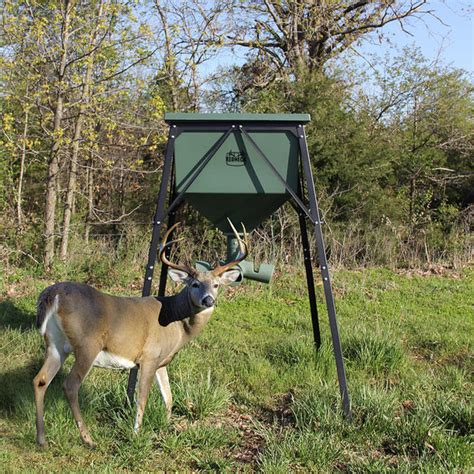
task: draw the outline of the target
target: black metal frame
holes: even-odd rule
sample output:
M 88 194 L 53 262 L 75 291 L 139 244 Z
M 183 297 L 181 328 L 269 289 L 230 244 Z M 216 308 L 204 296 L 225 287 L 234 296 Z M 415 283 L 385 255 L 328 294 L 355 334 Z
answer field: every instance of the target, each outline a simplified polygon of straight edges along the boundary
M 306 220 L 309 219 L 314 228 L 318 261 L 322 277 L 340 391 L 343 411 L 346 416 L 351 417 L 351 408 L 334 302 L 329 271 L 321 226 L 321 221 L 303 124 L 280 122 L 274 125 L 260 122 L 246 122 L 238 124 L 232 122 L 204 123 L 171 123 L 165 155 L 163 172 L 153 224 L 152 236 L 145 273 L 142 296 L 150 296 L 151 288 L 158 249 L 160 232 L 163 222 L 167 218 L 167 228 L 174 224 L 176 211 L 184 201 L 184 194 L 231 133 L 240 133 L 241 137 L 246 139 L 264 161 L 275 176 L 284 186 L 291 197 L 291 203 L 298 214 L 300 227 L 314 339 L 316 348 L 320 347 L 321 341 L 310 247 Z M 291 133 L 298 139 L 300 163 L 300 182 L 298 190 L 292 189 L 250 135 L 251 131 L 282 131 Z M 198 163 L 179 193 L 177 193 L 173 170 L 174 162 L 174 144 L 177 137 L 184 131 L 219 131 L 224 132 Z M 133 400 L 137 376 L 137 368 L 131 370 L 127 392 L 129 403 Z M 168 267 L 162 264 L 158 294 L 162 296 L 165 292 Z M 165 207 L 169 188 L 168 208 Z

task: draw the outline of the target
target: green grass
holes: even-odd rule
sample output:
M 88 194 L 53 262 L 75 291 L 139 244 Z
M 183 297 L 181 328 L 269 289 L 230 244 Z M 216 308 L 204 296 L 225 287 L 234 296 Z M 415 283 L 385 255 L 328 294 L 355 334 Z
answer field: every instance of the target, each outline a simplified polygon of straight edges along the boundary
M 169 367 L 174 402 L 173 419 L 167 423 L 165 410 L 156 387 L 151 394 L 141 434 L 133 435 L 134 410 L 124 407 L 127 373 L 93 369 L 80 391 L 80 404 L 97 448 L 90 449 L 82 445 L 62 390 L 62 380 L 73 362 L 69 360 L 47 391 L 45 421 L 49 450 L 41 450 L 35 446 L 34 406 L 31 382 L 43 361 L 43 342 L 33 326 L 36 296 L 49 282 L 20 271 L 2 278 L 0 307 L 0 470 L 8 472 L 37 470 L 78 472 L 165 471 L 210 470 L 214 471 L 313 472 L 471 472 L 473 468 L 473 409 L 474 273 L 469 269 L 461 275 L 433 276 L 400 275 L 381 269 L 336 272 L 333 279 L 338 318 L 353 409 L 352 421 L 343 419 L 322 290 L 317 288 L 324 345 L 317 354 L 313 348 L 306 290 L 302 273 L 279 274 L 270 287 L 251 283 L 225 292 L 208 327 L 199 338 L 183 349 Z M 120 294 L 137 293 L 116 286 L 107 290 Z

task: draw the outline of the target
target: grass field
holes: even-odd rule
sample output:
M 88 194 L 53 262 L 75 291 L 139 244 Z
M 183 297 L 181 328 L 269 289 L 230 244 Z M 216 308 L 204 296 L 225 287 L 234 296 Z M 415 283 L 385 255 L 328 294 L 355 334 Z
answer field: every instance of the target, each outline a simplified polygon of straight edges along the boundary
M 46 395 L 46 433 L 50 448 L 44 451 L 35 446 L 34 405 L 31 381 L 43 362 L 43 343 L 33 324 L 36 296 L 49 282 L 20 272 L 3 277 L 0 305 L 0 472 L 30 471 L 105 472 L 130 471 L 183 471 L 198 470 L 286 472 L 473 472 L 473 406 L 474 274 L 471 269 L 458 274 L 424 276 L 376 270 L 340 271 L 333 276 L 335 296 L 353 411 L 352 422 L 343 420 L 321 286 L 317 286 L 324 345 L 317 355 L 312 347 L 310 318 L 303 275 L 279 274 L 271 286 L 248 284 L 224 292 L 208 328 L 171 363 L 169 370 L 175 403 L 172 421 L 168 425 L 159 393 L 154 387 L 147 407 L 143 431 L 135 437 L 132 432 L 134 412 L 124 408 L 127 372 L 93 369 L 80 391 L 81 408 L 97 446 L 94 450 L 82 445 L 62 390 L 62 381 L 71 363 L 55 378 Z M 104 287 L 100 288 L 116 294 L 139 294 L 139 279 L 134 288 Z

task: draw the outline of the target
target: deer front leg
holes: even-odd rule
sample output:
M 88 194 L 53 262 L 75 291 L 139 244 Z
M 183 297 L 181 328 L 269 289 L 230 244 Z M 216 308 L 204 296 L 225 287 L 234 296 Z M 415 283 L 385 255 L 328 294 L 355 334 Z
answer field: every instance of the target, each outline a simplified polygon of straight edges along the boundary
M 135 417 L 134 429 L 135 433 L 138 433 L 141 427 L 144 413 L 148 397 L 153 380 L 156 368 L 156 365 L 144 364 L 140 366 L 138 387 L 137 406 L 136 419 Z
M 97 355 L 100 351 L 100 348 L 93 349 L 85 343 L 80 350 L 75 352 L 76 360 L 69 374 L 65 380 L 63 385 L 65 394 L 69 402 L 72 412 L 80 433 L 81 438 L 85 444 L 94 447 L 94 444 L 82 417 L 79 406 L 78 399 L 78 393 L 82 382 L 87 375 Z
M 155 375 L 157 384 L 159 388 L 165 404 L 167 414 L 168 422 L 171 417 L 172 405 L 172 395 L 170 387 L 168 375 L 166 365 L 157 370 Z
M 47 347 L 47 355 L 44 364 L 36 376 L 33 380 L 34 391 L 36 410 L 36 436 L 37 444 L 42 447 L 46 446 L 44 422 L 44 396 L 49 385 L 59 370 L 65 358 L 65 354 L 60 352 L 53 344 Z

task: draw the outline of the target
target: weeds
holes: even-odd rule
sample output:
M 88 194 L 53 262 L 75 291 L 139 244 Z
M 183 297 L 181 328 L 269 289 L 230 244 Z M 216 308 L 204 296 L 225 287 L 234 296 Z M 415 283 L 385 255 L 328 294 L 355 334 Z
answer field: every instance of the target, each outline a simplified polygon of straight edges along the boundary
M 228 403 L 230 398 L 230 394 L 227 387 L 219 385 L 216 381 L 211 381 L 211 371 L 207 370 L 207 376 L 203 375 L 196 377 L 186 377 L 179 373 L 177 380 L 173 384 L 172 388 L 174 395 L 174 407 L 176 414 L 185 416 L 190 420 L 197 420 L 202 419 L 212 414 L 216 414 L 224 409 Z
M 375 334 L 363 331 L 355 335 L 352 335 L 344 341 L 344 354 L 349 363 L 353 363 L 359 368 L 367 371 L 376 375 L 387 376 L 391 374 L 402 367 L 404 360 L 404 354 L 401 346 L 386 335 L 382 334 L 375 335 Z

